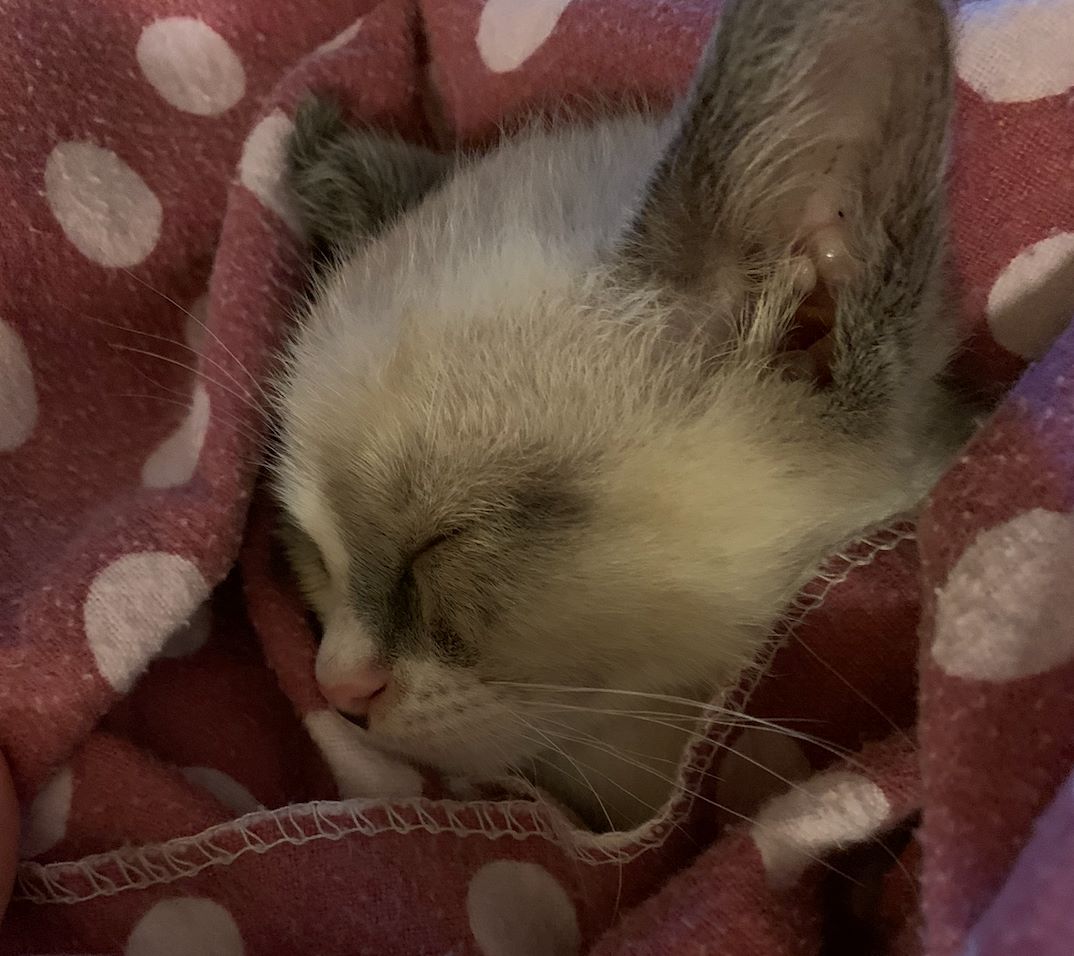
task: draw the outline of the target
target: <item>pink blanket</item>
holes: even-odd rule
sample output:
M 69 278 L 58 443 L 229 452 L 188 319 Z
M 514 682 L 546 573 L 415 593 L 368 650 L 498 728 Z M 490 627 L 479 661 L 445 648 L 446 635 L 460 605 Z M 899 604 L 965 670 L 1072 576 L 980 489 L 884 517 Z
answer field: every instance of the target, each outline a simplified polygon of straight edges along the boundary
M 953 184 L 958 308 L 972 334 L 960 373 L 984 387 L 1020 382 L 939 487 L 917 524 L 878 529 L 835 555 L 790 611 L 765 678 L 740 690 L 739 704 L 790 729 L 712 730 L 680 768 L 687 793 L 638 833 L 594 837 L 575 830 L 562 812 L 519 795 L 471 792 L 461 781 L 432 780 L 370 752 L 321 699 L 312 678 L 313 644 L 301 605 L 268 534 L 272 513 L 256 479 L 263 382 L 302 268 L 302 251 L 280 183 L 281 145 L 297 95 L 307 87 L 335 89 L 360 116 L 422 138 L 482 142 L 520 110 L 596 92 L 668 99 L 685 85 L 716 8 L 704 0 L 330 0 L 301 4 L 272 0 L 8 0 L 0 33 L 0 489 L 0 745 L 12 765 L 25 814 L 16 898 L 0 933 L 0 953 L 425 954 L 796 954 L 838 953 L 1069 954 L 1074 931 L 1074 333 L 1061 334 L 1074 312 L 1074 11 L 1072 0 L 987 0 L 960 10 L 957 160 Z

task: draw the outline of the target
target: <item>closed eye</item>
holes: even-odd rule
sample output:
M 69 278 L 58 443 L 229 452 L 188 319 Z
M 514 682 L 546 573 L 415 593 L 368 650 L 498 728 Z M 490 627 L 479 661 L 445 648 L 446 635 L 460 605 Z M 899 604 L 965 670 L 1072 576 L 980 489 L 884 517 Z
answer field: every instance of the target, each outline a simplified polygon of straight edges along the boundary
M 420 558 L 449 541 L 454 539 L 465 533 L 466 528 L 460 527 L 454 527 L 438 534 L 430 538 L 415 551 L 413 553 L 411 559 L 411 565 Z
M 400 588 L 412 588 L 417 600 L 422 618 L 442 636 L 436 642 L 446 651 L 448 642 L 443 639 L 443 635 L 451 633 L 442 620 L 436 620 L 443 612 L 434 586 L 420 570 L 420 560 L 445 544 L 465 533 L 466 529 L 462 527 L 452 527 L 427 539 L 418 549 L 413 552 L 400 580 Z

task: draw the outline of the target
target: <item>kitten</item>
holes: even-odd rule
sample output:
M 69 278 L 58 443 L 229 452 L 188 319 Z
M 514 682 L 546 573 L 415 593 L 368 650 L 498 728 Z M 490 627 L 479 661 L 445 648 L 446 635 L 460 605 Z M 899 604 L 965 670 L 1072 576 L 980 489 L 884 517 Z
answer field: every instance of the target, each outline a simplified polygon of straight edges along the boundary
M 941 287 L 945 252 L 943 183 L 951 93 L 947 17 L 938 0 L 730 0 L 683 104 L 665 118 L 637 112 L 564 129 L 537 123 L 482 157 L 442 156 L 370 130 L 349 129 L 330 105 L 313 100 L 299 110 L 290 150 L 290 183 L 322 265 L 276 384 L 281 433 L 273 470 L 294 568 L 325 630 L 315 668 L 327 700 L 362 726 L 373 744 L 453 774 L 490 778 L 511 770 L 528 774 L 599 828 L 632 826 L 654 815 L 670 794 L 669 771 L 692 730 L 684 720 L 644 720 L 638 711 L 676 711 L 639 693 L 708 701 L 734 683 L 752 662 L 782 610 L 827 553 L 857 531 L 916 505 L 965 437 L 965 417 L 941 381 L 956 339 Z M 789 357 L 787 342 L 809 301 L 832 300 L 830 334 Z

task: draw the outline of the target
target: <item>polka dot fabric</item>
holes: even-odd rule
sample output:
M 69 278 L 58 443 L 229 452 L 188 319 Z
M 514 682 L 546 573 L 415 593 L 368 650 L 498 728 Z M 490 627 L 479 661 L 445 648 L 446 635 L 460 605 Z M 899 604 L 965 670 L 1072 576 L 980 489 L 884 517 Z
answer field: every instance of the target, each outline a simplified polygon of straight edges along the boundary
M 937 490 L 919 520 L 872 531 L 831 557 L 777 630 L 765 676 L 738 689 L 733 701 L 764 722 L 745 732 L 713 726 L 679 768 L 686 794 L 636 833 L 592 838 L 553 806 L 438 779 L 370 752 L 317 694 L 308 622 L 269 532 L 272 517 L 253 464 L 262 423 L 261 390 L 301 274 L 302 242 L 280 178 L 283 143 L 300 90 L 331 87 L 354 115 L 425 142 L 481 144 L 527 111 L 606 96 L 670 101 L 685 85 L 718 5 L 668 0 L 329 0 L 316 4 L 165 0 L 14 0 L 0 36 L 0 188 L 5 204 L 0 315 L 0 743 L 15 773 L 23 814 L 17 894 L 0 933 L 0 953 L 452 953 L 461 956 L 708 953 L 817 954 L 835 941 L 857 953 L 852 926 L 897 954 L 1067 953 L 1074 929 L 1065 876 L 1074 857 L 1074 625 L 1068 581 L 1074 555 L 1074 261 L 1073 10 L 1069 0 L 978 0 L 959 9 L 957 157 L 953 170 L 954 292 L 971 341 L 957 372 L 986 391 L 1016 386 Z M 875 907 L 839 907 L 840 877 L 873 885 Z M 892 842 L 920 818 L 915 837 Z

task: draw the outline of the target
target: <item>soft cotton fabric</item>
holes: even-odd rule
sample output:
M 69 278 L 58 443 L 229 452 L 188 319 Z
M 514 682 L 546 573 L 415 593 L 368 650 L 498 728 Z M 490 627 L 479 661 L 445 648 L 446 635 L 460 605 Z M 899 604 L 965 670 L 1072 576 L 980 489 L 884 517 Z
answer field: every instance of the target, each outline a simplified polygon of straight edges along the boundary
M 850 924 L 831 925 L 832 888 L 860 848 L 921 817 L 913 842 L 889 846 L 864 922 L 895 954 L 1067 954 L 1074 931 L 1069 895 L 1074 804 L 1074 334 L 1063 332 L 1074 311 L 1074 5 L 1068 0 L 966 3 L 959 13 L 957 157 L 953 172 L 955 303 L 971 337 L 958 372 L 977 386 L 1014 390 L 938 488 L 916 523 L 875 530 L 833 557 L 777 630 L 766 676 L 736 696 L 751 713 L 828 742 L 823 746 L 757 728 L 727 736 L 719 726 L 683 762 L 688 794 L 637 834 L 597 838 L 575 831 L 560 811 L 517 796 L 471 793 L 375 755 L 323 703 L 312 677 L 314 647 L 303 609 L 271 537 L 272 511 L 256 472 L 263 385 L 301 275 L 304 250 L 278 176 L 295 99 L 307 88 L 336 90 L 354 116 L 426 142 L 482 144 L 522 112 L 594 95 L 669 100 L 684 88 L 717 9 L 707 0 L 326 0 L 308 5 L 269 0 L 9 0 L 0 32 L 0 492 L 0 738 L 23 803 L 22 857 L 15 898 L 0 934 L 0 953 L 428 954 L 813 954 Z

